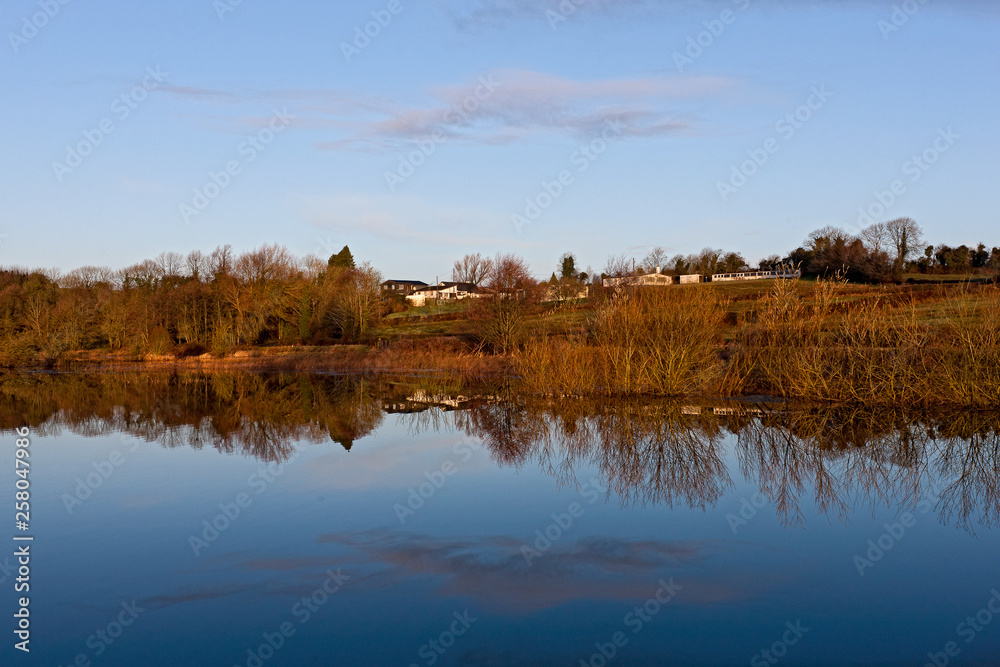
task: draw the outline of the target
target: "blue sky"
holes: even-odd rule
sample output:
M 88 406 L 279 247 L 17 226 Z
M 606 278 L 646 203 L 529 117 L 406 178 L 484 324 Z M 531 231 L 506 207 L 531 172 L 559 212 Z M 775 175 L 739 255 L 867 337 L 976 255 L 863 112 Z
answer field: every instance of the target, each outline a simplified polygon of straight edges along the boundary
M 345 245 L 393 278 L 445 279 L 453 261 L 468 252 L 522 254 L 539 276 L 548 276 L 564 251 L 599 270 L 612 253 L 641 257 L 654 245 L 685 255 L 709 246 L 741 251 L 750 261 L 796 248 L 810 231 L 831 223 L 856 232 L 862 208 L 879 220 L 910 215 L 923 226 L 930 242 L 999 244 L 996 177 L 1000 5 L 984 0 L 868 1 L 690 0 L 380 0 L 349 3 L 185 0 L 160 4 L 7 0 L 0 11 L 3 151 L 0 173 L 0 264 L 69 269 L 88 263 L 121 267 L 165 251 L 206 250 L 229 242 L 238 251 L 277 241 L 298 255 L 326 256 Z M 366 27 L 375 37 L 354 40 Z

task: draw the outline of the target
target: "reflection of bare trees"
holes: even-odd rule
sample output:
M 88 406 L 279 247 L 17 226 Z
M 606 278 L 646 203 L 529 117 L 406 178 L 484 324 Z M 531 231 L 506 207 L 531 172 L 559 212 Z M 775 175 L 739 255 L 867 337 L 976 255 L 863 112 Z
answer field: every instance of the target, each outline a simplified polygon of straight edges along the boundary
M 455 413 L 456 424 L 471 435 L 479 436 L 497 462 L 506 465 L 517 465 L 523 463 L 531 453 L 540 451 L 545 458 L 551 430 L 547 415 L 529 407 L 523 400 L 511 399 L 482 404 L 467 411 Z
M 575 486 L 587 480 L 578 480 L 576 470 L 591 464 L 599 469 L 605 485 L 619 496 L 624 504 L 664 503 L 670 505 L 681 500 L 693 507 L 714 503 L 732 484 L 720 453 L 721 435 L 717 421 L 680 414 L 680 406 L 662 403 L 649 404 L 564 401 L 539 404 L 523 400 L 502 401 L 475 406 L 465 413 L 456 414 L 456 423 L 469 434 L 480 438 L 500 464 L 518 465 L 531 460 L 563 484 Z
M 947 423 L 939 427 L 936 439 L 939 446 L 939 455 L 935 461 L 941 477 L 951 481 L 940 493 L 941 519 L 952 522 L 973 533 L 975 524 L 990 527 L 1000 525 L 1000 437 L 1000 423 L 995 417 L 985 416 L 981 413 L 967 413 L 953 416 Z
M 583 400 L 531 401 L 520 399 L 476 406 L 455 416 L 456 424 L 471 435 L 481 437 L 498 463 L 517 466 L 532 460 L 563 484 L 580 484 L 576 471 L 591 464 L 599 470 L 603 482 L 625 503 L 682 503 L 703 508 L 714 505 L 733 484 L 725 464 L 722 433 L 727 430 L 736 435 L 734 450 L 739 472 L 760 489 L 760 493 L 773 504 L 784 526 L 804 524 L 803 500 L 811 500 L 820 513 L 847 522 L 852 511 L 913 511 L 922 499 L 934 499 L 940 519 L 972 531 L 974 525 L 1000 526 L 1000 414 L 970 413 L 933 415 L 908 413 L 902 410 L 869 410 L 835 407 L 775 411 L 764 408 L 684 411 L 676 404 L 660 401 L 599 402 Z
M 212 447 L 222 452 L 249 455 L 263 461 L 284 461 L 292 454 L 296 440 L 317 443 L 330 439 L 350 450 L 354 441 L 373 432 L 383 420 L 379 391 L 364 380 L 327 376 L 292 376 L 218 373 L 209 375 L 195 374 L 131 374 L 38 376 L 29 378 L 6 376 L 0 384 L 1 413 L 18 425 L 30 424 L 38 434 L 57 434 L 63 427 L 86 436 L 108 435 L 120 432 L 168 447 Z
M 825 515 L 836 515 L 839 520 L 846 520 L 849 510 L 848 476 L 832 453 L 849 443 L 865 442 L 863 436 L 854 431 L 855 421 L 841 422 L 826 411 L 805 411 L 801 413 L 765 412 L 758 418 L 748 421 L 737 433 L 736 453 L 741 473 L 759 487 L 761 495 L 772 502 L 784 526 L 803 526 L 804 517 L 801 507 L 801 497 L 808 487 L 812 488 L 817 509 Z
M 168 447 L 208 447 L 270 461 L 286 461 L 297 442 L 337 442 L 347 449 L 377 429 L 384 418 L 383 405 L 397 412 L 413 433 L 457 429 L 481 439 L 495 461 L 504 466 L 536 465 L 563 485 L 577 486 L 591 480 L 578 477 L 592 467 L 623 504 L 680 504 L 704 509 L 715 505 L 734 484 L 727 466 L 726 432 L 731 433 L 735 468 L 771 502 L 785 526 L 804 523 L 803 502 L 813 502 L 820 513 L 846 522 L 853 511 L 913 511 L 922 499 L 931 499 L 941 520 L 969 530 L 1000 525 L 1000 413 L 977 411 L 934 414 L 838 407 L 796 409 L 683 407 L 663 400 L 531 399 L 506 386 L 470 402 L 446 402 L 440 407 L 414 406 L 408 395 L 452 395 L 454 388 L 419 379 L 411 385 L 376 383 L 360 378 L 312 375 L 190 374 L 0 375 L 0 430 L 29 425 L 38 435 L 56 434 L 63 428 L 91 437 L 121 432 Z
M 1000 429 L 1000 415 L 979 412 L 941 415 L 909 414 L 901 410 L 868 411 L 855 408 L 833 408 L 793 413 L 758 419 L 738 434 L 738 453 L 742 473 L 759 485 L 763 494 L 772 500 L 786 525 L 801 522 L 800 496 L 807 486 L 814 490 L 816 507 L 824 514 L 836 513 L 844 520 L 852 506 L 869 507 L 874 514 L 880 507 L 912 512 L 924 498 L 935 502 L 940 519 L 972 531 L 975 524 L 986 526 L 1000 525 Z
M 682 499 L 688 506 L 705 508 L 714 504 L 733 484 L 721 455 L 721 434 L 717 421 L 680 414 L 680 406 L 668 404 L 641 406 L 630 404 L 621 406 L 597 419 L 599 468 L 608 481 L 608 487 L 619 495 L 624 503 L 661 503 L 671 506 Z

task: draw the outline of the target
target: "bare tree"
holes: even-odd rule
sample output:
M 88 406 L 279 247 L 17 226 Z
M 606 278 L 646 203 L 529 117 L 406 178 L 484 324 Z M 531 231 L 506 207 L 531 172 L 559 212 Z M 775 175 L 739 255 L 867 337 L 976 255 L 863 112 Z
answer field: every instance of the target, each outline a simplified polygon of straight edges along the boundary
M 660 269 L 666 268 L 667 260 L 667 255 L 665 250 L 661 247 L 657 246 L 650 251 L 642 261 L 643 268 L 650 273 L 654 272 Z
M 349 269 L 342 275 L 328 311 L 328 322 L 333 329 L 354 340 L 363 339 L 378 320 L 381 314 L 381 295 L 380 286 L 384 279 L 382 274 L 366 262 L 355 268 Z
M 806 240 L 807 246 L 815 251 L 832 244 L 841 241 L 845 244 L 849 244 L 856 238 L 843 229 L 838 227 L 828 225 L 813 231 L 809 235 Z
M 493 267 L 493 259 L 487 258 L 483 258 L 479 253 L 474 254 L 467 254 L 460 260 L 454 262 L 452 276 L 452 280 L 456 282 L 472 283 L 477 286 L 485 280 L 490 273 Z
M 614 277 L 629 276 L 634 274 L 634 260 L 628 257 L 624 254 L 609 256 L 603 271 L 604 275 Z
M 74 269 L 60 279 L 60 286 L 68 288 L 92 288 L 101 284 L 112 285 L 116 280 L 115 271 L 107 267 L 93 266 L 88 265 Z
M 162 252 L 155 258 L 155 262 L 159 265 L 161 272 L 164 277 L 173 276 L 179 276 L 185 264 L 183 256 L 175 252 Z
M 328 262 L 313 254 L 303 257 L 299 264 L 299 268 L 305 278 L 311 282 L 315 282 L 324 274 L 328 267 Z
M 888 232 L 886 223 L 875 223 L 865 228 L 860 232 L 859 237 L 871 251 L 880 252 L 889 244 Z
M 231 244 L 217 247 L 211 254 L 209 258 L 209 269 L 212 276 L 227 275 L 231 273 L 233 266 L 233 253 Z
M 906 260 L 918 251 L 923 241 L 923 231 L 913 219 L 907 218 L 898 218 L 885 223 L 887 238 L 896 255 L 893 269 L 897 277 L 901 274 Z
M 536 283 L 525 260 L 513 254 L 500 254 L 493 260 L 491 269 L 484 282 L 484 295 L 475 300 L 469 316 L 478 323 L 483 342 L 501 354 L 505 354 L 516 349 L 523 335 L 524 326 L 529 307 L 537 295 Z
M 44 276 L 50 281 L 54 283 L 58 283 L 62 275 L 61 269 L 57 267 L 53 267 L 45 269 L 40 269 L 39 273 Z
M 200 250 L 194 250 L 187 255 L 185 262 L 187 273 L 192 277 L 200 280 L 208 271 L 210 265 L 209 260 Z
M 149 289 L 156 287 L 163 276 L 162 268 L 155 261 L 146 259 L 142 262 L 133 265 L 121 270 L 119 273 L 118 280 L 123 287 L 143 287 Z
M 282 245 L 270 244 L 240 255 L 233 264 L 233 272 L 236 277 L 247 283 L 264 283 L 289 280 L 295 273 L 295 261 L 291 254 Z

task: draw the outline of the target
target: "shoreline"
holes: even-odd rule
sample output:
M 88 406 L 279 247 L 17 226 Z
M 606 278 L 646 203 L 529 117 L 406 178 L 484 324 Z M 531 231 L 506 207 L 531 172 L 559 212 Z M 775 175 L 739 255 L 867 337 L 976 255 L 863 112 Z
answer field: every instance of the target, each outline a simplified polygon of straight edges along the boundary
M 217 373 L 260 374 L 283 373 L 369 378 L 378 380 L 425 381 L 436 384 L 443 383 L 469 389 L 493 390 L 497 383 L 511 385 L 518 393 L 536 398 L 556 400 L 571 399 L 598 400 L 685 400 L 748 403 L 798 403 L 817 406 L 837 406 L 871 408 L 896 408 L 904 405 L 920 409 L 956 409 L 978 411 L 995 411 L 999 406 L 984 405 L 981 401 L 964 401 L 958 395 L 952 400 L 905 401 L 895 397 L 875 401 L 855 400 L 792 392 L 766 392 L 756 388 L 748 391 L 727 393 L 694 387 L 690 391 L 672 392 L 640 390 L 634 391 L 609 391 L 595 383 L 589 390 L 541 385 L 522 375 L 517 367 L 524 361 L 514 356 L 495 356 L 471 353 L 447 355 L 406 354 L 351 345 L 322 347 L 280 347 L 238 351 L 222 358 L 208 354 L 186 357 L 167 355 L 144 355 L 140 358 L 119 353 L 78 352 L 69 354 L 56 363 L 3 369 L 0 374 L 37 373 L 96 375 L 104 374 Z
M 514 365 L 509 358 L 471 353 L 443 353 L 439 351 L 376 349 L 360 345 L 335 345 L 331 346 L 291 346 L 238 350 L 221 357 L 208 354 L 192 356 L 158 355 L 154 354 L 138 355 L 84 351 L 73 352 L 47 364 L 35 364 L 6 369 L 13 372 L 29 372 L 48 371 L 85 373 L 100 372 L 170 371 L 174 370 L 216 372 L 287 372 L 353 375 L 456 377 L 464 379 L 492 377 L 516 378 Z

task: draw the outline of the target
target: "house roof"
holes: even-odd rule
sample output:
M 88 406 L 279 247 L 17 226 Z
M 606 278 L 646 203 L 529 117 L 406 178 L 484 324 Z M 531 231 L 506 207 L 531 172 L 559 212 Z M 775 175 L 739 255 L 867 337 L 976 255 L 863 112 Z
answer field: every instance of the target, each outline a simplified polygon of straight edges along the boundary
M 414 290 L 414 293 L 423 292 L 435 292 L 449 289 L 454 287 L 458 291 L 462 291 L 471 293 L 475 293 L 480 291 L 478 287 L 473 283 L 457 282 L 441 282 L 440 284 L 427 286 Z
M 428 284 L 422 281 L 410 280 L 387 280 L 382 283 L 382 285 L 391 284 L 402 284 L 420 286 L 425 286 Z

